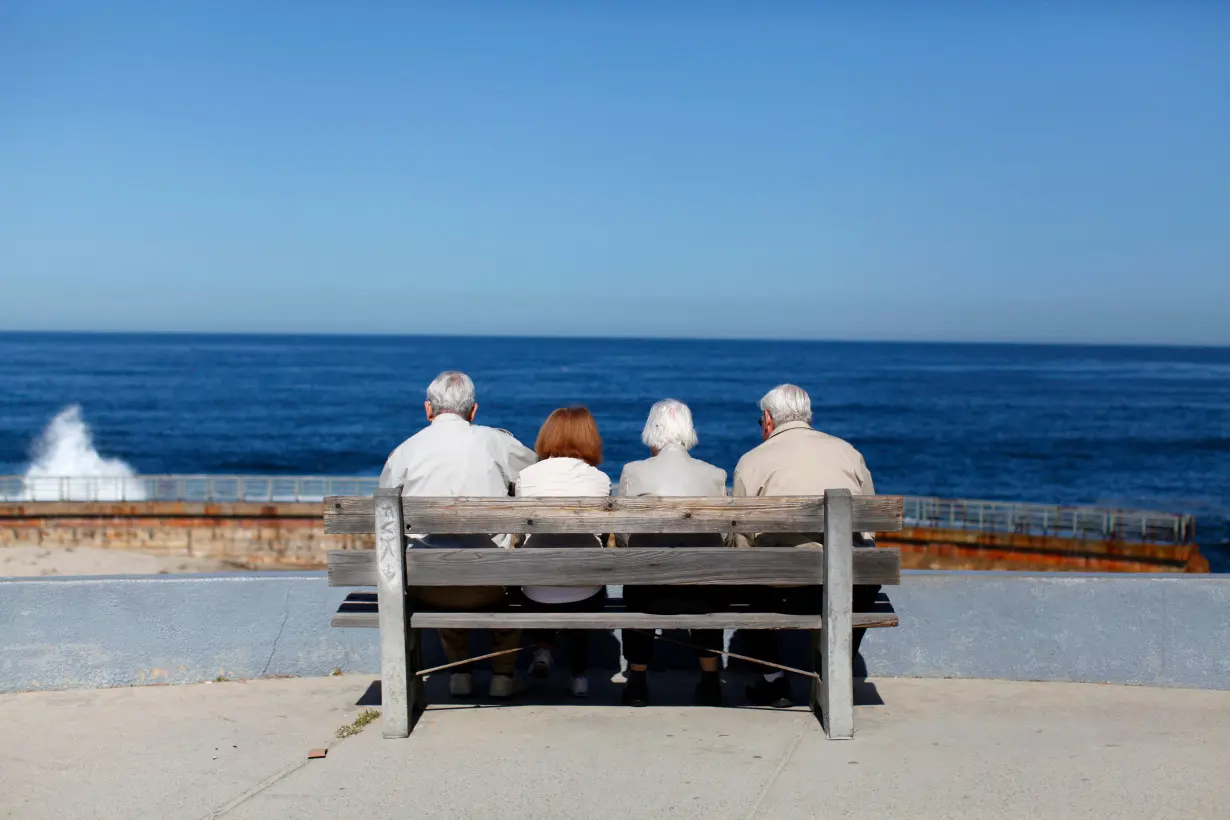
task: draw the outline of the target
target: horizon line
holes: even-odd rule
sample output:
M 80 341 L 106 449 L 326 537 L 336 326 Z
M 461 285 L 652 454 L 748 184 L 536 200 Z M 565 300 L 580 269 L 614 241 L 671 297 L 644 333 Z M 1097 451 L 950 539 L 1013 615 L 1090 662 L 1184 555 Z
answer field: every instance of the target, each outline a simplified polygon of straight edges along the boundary
M 1230 350 L 1230 343 L 1063 341 L 926 339 L 884 339 L 724 336 L 688 336 L 480 333 L 408 333 L 352 331 L 277 331 L 119 330 L 81 329 L 77 330 L 19 329 L 0 329 L 0 337 L 20 335 L 47 336 L 123 336 L 288 337 L 327 338 L 418 339 L 492 339 L 680 342 L 720 342 L 894 345 L 1058 347 L 1118 348 L 1163 348 L 1209 350 Z

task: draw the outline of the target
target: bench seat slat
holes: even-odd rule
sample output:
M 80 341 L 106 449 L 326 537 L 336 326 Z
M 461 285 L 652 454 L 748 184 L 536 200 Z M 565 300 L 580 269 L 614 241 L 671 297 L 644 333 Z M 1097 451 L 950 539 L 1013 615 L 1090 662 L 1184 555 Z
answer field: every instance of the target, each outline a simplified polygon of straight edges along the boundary
M 625 497 L 597 498 L 403 498 L 404 523 L 410 533 L 645 533 L 824 532 L 823 497 L 798 497 L 723 497 L 695 498 Z M 340 497 L 326 497 L 323 508 L 326 534 L 360 534 L 374 532 L 372 497 Z M 853 531 L 896 531 L 903 525 L 903 499 L 899 496 L 855 496 L 852 505 Z
M 822 618 L 817 615 L 795 615 L 741 610 L 703 614 L 667 615 L 631 612 L 618 605 L 612 605 L 601 611 L 590 613 L 571 613 L 533 612 L 512 608 L 495 612 L 421 612 L 410 615 L 411 628 L 451 628 L 600 629 L 631 628 L 710 629 L 822 629 Z M 367 593 L 351 593 L 332 620 L 333 627 L 379 627 L 375 597 Z M 867 628 L 894 627 L 898 625 L 897 615 L 885 596 L 881 597 L 870 611 L 853 613 L 853 626 Z
M 413 586 L 480 586 L 648 584 L 685 585 L 755 585 L 794 584 L 822 577 L 823 547 L 733 549 L 729 548 L 535 549 L 407 549 L 406 582 Z M 898 549 L 869 547 L 853 550 L 853 583 L 893 585 L 900 583 L 900 558 Z M 376 584 L 376 565 L 373 551 L 360 550 L 329 552 L 329 582 L 331 586 L 371 586 Z

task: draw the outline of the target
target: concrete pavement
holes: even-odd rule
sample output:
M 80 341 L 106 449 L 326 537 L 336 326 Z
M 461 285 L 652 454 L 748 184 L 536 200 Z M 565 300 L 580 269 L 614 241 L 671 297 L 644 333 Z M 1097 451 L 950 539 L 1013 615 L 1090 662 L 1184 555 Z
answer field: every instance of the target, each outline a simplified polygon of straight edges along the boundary
M 187 686 L 0 695 L 0 817 L 334 818 L 585 817 L 826 818 L 1225 817 L 1230 809 L 1230 779 L 1224 772 L 1230 745 L 1230 693 L 1062 683 L 881 679 L 860 687 L 854 741 L 828 742 L 808 712 L 687 707 L 687 675 L 673 675 L 676 685 L 659 693 L 662 705 L 636 711 L 616 706 L 617 687 L 597 680 L 591 702 L 570 702 L 555 691 L 533 693 L 519 706 L 459 705 L 448 702 L 439 677 L 430 686 L 434 704 L 408 740 L 383 740 L 377 723 L 344 742 L 333 739 L 336 728 L 353 720 L 371 677 L 253 681 Z M 744 678 L 732 674 L 726 689 L 735 707 Z M 307 761 L 309 748 L 332 745 L 327 759 Z

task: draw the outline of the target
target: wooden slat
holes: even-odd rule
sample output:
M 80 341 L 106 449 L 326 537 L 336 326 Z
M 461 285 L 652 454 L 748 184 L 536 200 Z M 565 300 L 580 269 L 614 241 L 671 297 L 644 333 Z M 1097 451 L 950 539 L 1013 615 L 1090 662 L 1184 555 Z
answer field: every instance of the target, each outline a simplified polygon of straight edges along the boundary
M 693 629 L 786 629 L 809 630 L 822 628 L 822 616 L 804 616 L 773 613 L 741 613 L 729 612 L 702 614 L 665 615 L 623 611 L 618 613 L 416 613 L 411 617 L 415 628 L 491 628 L 495 627 L 577 629 L 652 628 Z M 860 626 L 877 627 L 898 625 L 896 615 L 868 613 L 859 615 L 865 623 L 855 623 Z
M 407 549 L 407 584 L 418 586 L 486 586 L 646 584 L 712 585 L 758 585 L 816 583 L 822 577 L 823 547 L 730 549 L 716 548 L 548 549 Z M 900 555 L 894 548 L 856 548 L 853 557 L 853 581 L 857 584 L 895 585 L 900 583 Z M 374 586 L 376 574 L 371 551 L 330 551 L 329 556 L 329 582 L 331 586 Z
M 328 586 L 339 587 L 349 587 L 353 586 L 368 587 L 375 586 L 377 574 L 374 550 L 350 550 L 328 552 Z
M 664 615 L 630 612 L 617 605 L 595 613 L 570 613 L 530 612 L 513 608 L 497 612 L 463 613 L 441 612 L 411 614 L 412 628 L 489 628 L 493 627 L 579 629 L 653 628 L 674 629 L 710 628 L 737 629 L 822 629 L 822 617 L 813 615 L 804 616 L 734 610 L 708 614 Z M 353 593 L 332 618 L 333 627 L 360 628 L 375 628 L 380 626 L 375 601 L 356 598 L 362 593 Z M 894 627 L 898 625 L 898 617 L 887 600 L 882 600 L 871 611 L 854 613 L 853 622 L 856 627 L 871 628 Z
M 452 533 L 732 533 L 739 532 L 820 533 L 824 529 L 823 498 L 809 497 L 753 497 L 671 498 L 649 497 L 577 498 L 436 498 L 408 497 L 403 499 L 403 515 L 408 532 L 445 534 Z M 903 503 L 900 496 L 858 496 L 853 499 L 852 523 L 856 531 L 894 532 L 902 527 Z M 325 532 L 335 535 L 373 532 L 371 497 L 328 497 L 324 503 Z
M 574 629 L 656 628 L 663 629 L 721 628 L 726 629 L 820 629 L 822 618 L 818 616 L 798 616 L 772 615 L 781 622 L 777 623 L 765 613 L 741 616 L 735 613 L 678 616 L 623 613 L 604 618 L 594 615 L 585 618 L 575 617 L 583 613 L 563 613 L 556 615 L 529 613 L 504 614 L 503 618 L 494 617 L 498 613 L 422 613 L 412 617 L 413 628 L 477 628 Z M 340 611 L 331 619 L 331 626 L 341 628 L 378 628 L 378 615 L 374 612 Z M 897 614 L 853 613 L 854 627 L 867 628 L 897 627 L 899 623 Z

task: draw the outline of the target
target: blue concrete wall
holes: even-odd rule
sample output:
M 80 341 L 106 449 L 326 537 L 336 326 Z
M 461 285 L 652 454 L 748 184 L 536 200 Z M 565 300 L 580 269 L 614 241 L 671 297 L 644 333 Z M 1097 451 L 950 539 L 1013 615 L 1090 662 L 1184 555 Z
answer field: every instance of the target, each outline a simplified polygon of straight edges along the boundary
M 335 668 L 351 671 L 377 671 L 380 665 L 374 630 L 330 629 L 328 620 L 348 590 L 328 588 L 323 572 L 0 580 L 0 691 L 206 681 L 221 675 L 233 679 L 278 675 L 325 675 Z
M 260 573 L 228 575 L 0 580 L 0 691 L 197 682 L 223 676 L 234 679 L 278 675 L 325 675 L 336 667 L 348 672 L 378 672 L 376 630 L 330 629 L 328 619 L 348 590 L 328 588 L 323 573 Z M 887 589 L 901 617 L 901 628 L 870 630 L 861 651 L 871 676 L 955 677 L 1078 681 L 1230 689 L 1230 577 L 914 572 L 905 574 L 902 586 Z M 597 641 L 599 654 L 611 665 L 618 655 L 614 640 Z M 666 654 L 677 663 L 691 663 L 685 656 Z M 434 648 L 428 662 L 440 662 Z
M 1010 572 L 904 572 L 902 587 L 886 588 L 901 618 L 901 628 L 871 630 L 861 649 L 870 675 L 1078 681 L 1217 689 L 1230 689 L 1230 575 L 1025 574 Z

